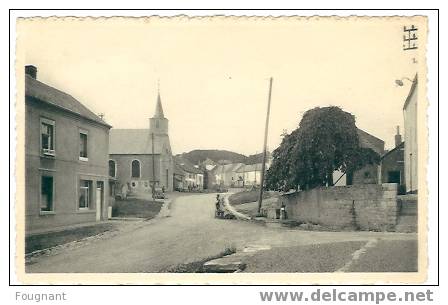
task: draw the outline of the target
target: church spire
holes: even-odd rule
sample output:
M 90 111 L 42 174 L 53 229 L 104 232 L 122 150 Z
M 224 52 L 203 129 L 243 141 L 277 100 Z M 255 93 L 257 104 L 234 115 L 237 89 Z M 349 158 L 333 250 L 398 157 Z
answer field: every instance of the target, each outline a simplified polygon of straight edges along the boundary
M 160 94 L 160 81 L 158 81 L 158 94 L 157 99 L 156 108 L 154 116 L 154 118 L 164 118 L 163 108 L 162 106 Z

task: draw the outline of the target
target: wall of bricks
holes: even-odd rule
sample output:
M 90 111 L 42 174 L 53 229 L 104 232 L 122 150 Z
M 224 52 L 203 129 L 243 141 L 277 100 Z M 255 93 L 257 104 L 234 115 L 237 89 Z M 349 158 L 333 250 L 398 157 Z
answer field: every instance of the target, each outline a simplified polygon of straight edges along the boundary
M 397 185 L 392 183 L 390 184 L 370 184 L 343 186 L 329 187 L 320 188 L 282 195 L 279 200 L 279 204 L 284 203 L 289 219 L 304 223 L 311 223 L 337 229 L 353 229 L 379 231 L 393 231 L 396 225 L 398 213 L 397 196 Z

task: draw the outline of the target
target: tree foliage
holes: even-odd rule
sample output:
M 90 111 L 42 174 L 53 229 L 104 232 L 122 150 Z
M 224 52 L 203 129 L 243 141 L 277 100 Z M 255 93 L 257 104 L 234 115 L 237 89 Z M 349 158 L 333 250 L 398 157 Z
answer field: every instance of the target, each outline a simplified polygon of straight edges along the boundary
M 333 184 L 333 171 L 339 170 L 345 173 L 359 169 L 368 164 L 379 164 L 379 155 L 369 148 L 360 147 L 354 116 L 338 107 L 331 106 L 329 107 L 317 107 L 305 112 L 298 128 L 289 134 L 285 135 L 280 146 L 272 153 L 273 161 L 267 173 L 266 184 L 269 189 L 280 190 L 299 189 L 306 189 Z

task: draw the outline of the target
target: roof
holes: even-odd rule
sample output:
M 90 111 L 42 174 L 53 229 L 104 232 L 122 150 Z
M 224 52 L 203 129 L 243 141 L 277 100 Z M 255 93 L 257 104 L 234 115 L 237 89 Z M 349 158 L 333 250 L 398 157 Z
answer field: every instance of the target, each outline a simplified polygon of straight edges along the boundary
M 178 176 L 184 176 L 185 174 L 185 172 L 180 165 L 175 162 L 174 163 L 174 174 Z
M 153 118 L 164 118 L 163 108 L 162 106 L 160 94 L 159 92 L 157 99 L 155 114 L 154 114 Z
M 397 150 L 397 149 L 401 149 L 404 148 L 404 141 L 399 144 L 399 145 L 388 151 L 382 156 L 381 155 L 381 159 L 383 159 L 388 156 L 393 152 Z
M 357 133 L 359 138 L 359 142 L 360 146 L 366 148 L 370 148 L 376 152 L 381 155 L 384 153 L 384 146 L 385 142 L 382 140 L 358 128 L 357 129 Z
M 245 166 L 245 164 L 241 163 L 233 163 L 231 164 L 219 165 L 214 168 L 213 171 L 218 174 L 227 173 L 236 172 L 241 168 Z
M 39 81 L 28 75 L 25 75 L 25 95 L 27 96 L 49 104 L 64 110 L 75 114 L 79 116 L 95 122 L 104 126 L 111 128 L 112 126 L 108 124 L 104 121 L 98 116 L 86 107 L 80 102 L 70 95 L 64 92 L 43 83 Z
M 217 163 L 211 159 L 210 158 L 206 158 L 202 163 L 204 165 L 216 165 Z
M 262 169 L 262 163 L 256 163 L 258 164 L 245 165 L 237 170 L 237 172 L 242 173 L 242 172 L 246 172 L 261 171 Z
M 418 81 L 418 74 L 416 74 L 413 81 L 412 80 L 412 85 L 410 89 L 409 93 L 405 101 L 403 108 L 403 110 L 405 110 L 409 104 L 412 97 L 417 87 Z
M 149 129 L 114 129 L 114 128 L 110 130 L 109 139 L 109 154 L 153 154 L 151 136 Z M 165 136 L 163 135 L 154 134 L 154 139 L 155 145 L 154 150 L 154 154 L 160 154 L 162 147 L 161 142 L 161 138 Z
M 179 156 L 175 156 L 174 159 L 175 162 L 180 169 L 187 173 L 199 174 L 203 174 L 203 170 L 194 166 L 191 162 Z

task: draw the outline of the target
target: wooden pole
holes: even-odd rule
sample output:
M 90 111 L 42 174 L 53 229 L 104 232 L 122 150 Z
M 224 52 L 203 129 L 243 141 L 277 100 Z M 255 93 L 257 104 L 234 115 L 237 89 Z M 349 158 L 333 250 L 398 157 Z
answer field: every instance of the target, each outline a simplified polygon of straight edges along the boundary
M 154 134 L 152 131 L 151 135 L 152 145 L 152 179 L 152 195 L 154 201 L 155 197 L 155 164 L 154 147 L 155 146 L 154 139 Z
M 260 184 L 260 190 L 258 204 L 258 215 L 261 215 L 261 210 L 263 195 L 263 190 L 264 180 L 266 165 L 267 143 L 267 141 L 269 122 L 270 112 L 271 98 L 273 79 L 271 76 L 270 81 L 269 87 L 268 102 L 266 120 L 265 124 L 264 141 L 263 150 L 263 154 Z

